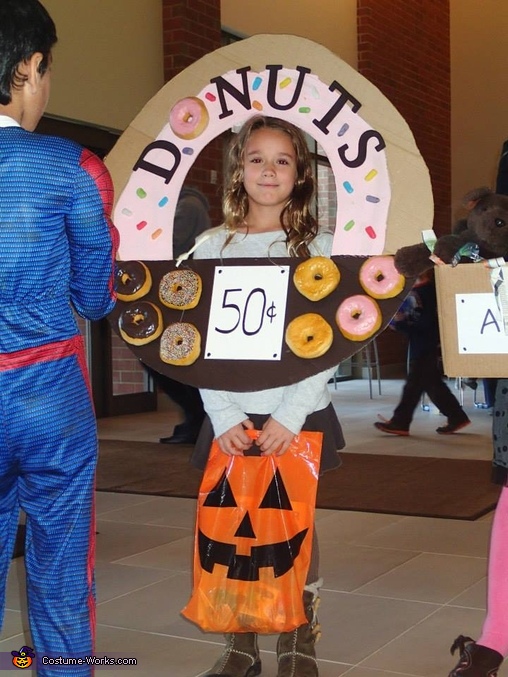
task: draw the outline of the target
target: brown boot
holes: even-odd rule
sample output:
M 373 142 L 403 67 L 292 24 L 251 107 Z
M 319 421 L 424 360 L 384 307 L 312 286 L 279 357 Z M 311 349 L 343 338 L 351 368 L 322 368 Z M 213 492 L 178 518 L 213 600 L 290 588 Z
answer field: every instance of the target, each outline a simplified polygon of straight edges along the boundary
M 320 635 L 320 628 L 316 614 L 319 601 L 318 591 L 322 584 L 322 578 L 315 583 L 305 586 L 303 597 L 305 612 L 308 622 L 290 632 L 282 633 L 278 640 L 277 647 L 278 669 L 277 677 L 318 677 L 318 668 L 314 646 Z
M 503 661 L 503 656 L 496 651 L 487 647 L 477 644 L 471 638 L 460 635 L 454 642 L 451 648 L 452 655 L 458 647 L 460 650 L 460 658 L 458 663 L 450 673 L 448 677 L 497 677 L 499 667 Z
M 255 677 L 261 673 L 261 664 L 257 641 L 257 635 L 254 633 L 231 633 L 225 635 L 226 639 L 226 646 L 222 654 L 206 677 Z

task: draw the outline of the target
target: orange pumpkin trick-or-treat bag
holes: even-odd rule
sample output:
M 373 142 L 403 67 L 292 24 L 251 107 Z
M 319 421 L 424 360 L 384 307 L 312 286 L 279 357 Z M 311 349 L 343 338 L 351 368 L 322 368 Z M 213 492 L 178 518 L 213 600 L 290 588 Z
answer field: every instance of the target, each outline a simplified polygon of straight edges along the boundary
M 289 631 L 306 622 L 302 600 L 311 554 L 315 505 L 322 440 L 322 434 L 317 432 L 301 432 L 282 456 L 264 456 L 257 455 L 229 456 L 220 451 L 218 444 L 214 440 L 199 492 L 194 549 L 194 582 L 192 596 L 182 614 L 205 631 L 275 633 Z M 254 439 L 260 432 L 246 431 Z

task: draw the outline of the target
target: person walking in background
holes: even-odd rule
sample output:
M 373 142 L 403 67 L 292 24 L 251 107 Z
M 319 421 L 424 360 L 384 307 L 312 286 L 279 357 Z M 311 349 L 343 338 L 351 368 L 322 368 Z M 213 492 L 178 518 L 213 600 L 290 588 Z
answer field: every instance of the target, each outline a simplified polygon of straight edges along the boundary
M 152 375 L 158 388 L 181 408 L 184 419 L 174 427 L 172 435 L 160 438 L 160 443 L 167 444 L 194 444 L 198 436 L 205 414 L 201 397 L 198 389 L 159 373 L 153 369 L 147 368 L 148 372 Z M 173 250 L 175 259 L 192 247 L 197 236 L 211 227 L 208 200 L 198 189 L 188 186 L 183 186 L 180 193 L 175 212 L 173 235 Z
M 431 270 L 421 276 L 390 323 L 391 328 L 406 333 L 409 339 L 409 370 L 399 403 L 395 409 L 390 420 L 374 422 L 374 426 L 380 431 L 401 436 L 408 436 L 414 412 L 424 393 L 428 395 L 430 399 L 443 415 L 447 416 L 447 424 L 437 428 L 436 432 L 440 434 L 452 434 L 468 425 L 470 421 L 460 404 L 444 381 L 442 372 L 439 366 L 439 329 L 434 274 Z
M 310 210 L 314 189 L 311 160 L 304 136 L 298 128 L 280 119 L 255 116 L 246 122 L 234 140 L 229 153 L 228 181 L 223 201 L 225 220 L 224 228 L 212 234 L 195 251 L 195 259 L 292 256 L 307 258 L 312 255 L 330 256 L 333 234 L 321 232 Z M 333 368 L 292 385 L 252 392 L 230 392 L 202 389 L 201 393 L 207 414 L 193 456 L 193 463 L 204 468 L 214 436 L 225 455 L 243 455 L 253 444 L 246 430 L 261 431 L 255 442 L 262 455 L 283 454 L 301 430 L 322 431 L 324 435 L 320 472 L 339 466 L 338 450 L 344 447 L 342 431 L 331 401 L 327 385 L 334 372 Z M 318 630 L 316 612 L 319 585 L 317 540 L 314 533 L 313 549 L 303 597 L 303 605 L 308 622 L 280 635 L 277 645 L 278 677 L 304 674 L 308 677 L 317 677 L 318 671 L 314 646 Z M 256 635 L 253 631 L 227 634 L 227 646 L 209 675 L 227 675 L 231 677 L 251 677 L 262 672 Z
M 50 92 L 52 49 L 57 40 L 55 24 L 39 0 L 1 0 L 0 5 L 0 296 L 0 402 L 2 426 L 0 434 L 0 622 L 4 615 L 6 582 L 18 525 L 20 507 L 26 514 L 25 571 L 31 639 L 37 656 L 82 657 L 93 654 L 95 623 L 94 557 L 95 547 L 94 494 L 98 447 L 96 423 L 86 365 L 85 347 L 73 311 L 90 320 L 100 320 L 114 308 L 114 261 L 119 237 L 110 220 L 113 198 L 112 180 L 101 159 L 69 140 L 34 133 L 47 104 Z M 62 670 L 38 664 L 38 677 L 53 677 Z M 72 667 L 72 676 L 90 676 L 94 669 L 85 665 Z

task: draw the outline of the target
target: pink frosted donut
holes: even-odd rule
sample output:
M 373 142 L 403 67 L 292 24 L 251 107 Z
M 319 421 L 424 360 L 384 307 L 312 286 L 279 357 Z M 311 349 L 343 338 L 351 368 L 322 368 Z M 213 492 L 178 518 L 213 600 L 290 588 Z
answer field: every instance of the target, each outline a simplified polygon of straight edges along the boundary
M 206 128 L 209 122 L 209 116 L 208 111 L 204 103 L 198 97 L 187 97 L 178 101 L 172 108 L 169 115 L 169 123 L 171 128 L 175 135 L 182 139 L 189 140 L 197 138 Z
M 382 322 L 382 317 L 380 309 L 376 301 L 369 297 L 364 295 L 355 295 L 345 299 L 338 307 L 335 318 L 338 327 L 344 337 L 352 341 L 362 341 L 366 340 L 372 336 L 380 329 Z
M 386 299 L 394 297 L 404 289 L 405 283 L 405 278 L 397 270 L 394 264 L 394 257 L 389 255 L 369 257 L 362 265 L 359 274 L 359 280 L 362 287 L 371 297 L 378 299 Z

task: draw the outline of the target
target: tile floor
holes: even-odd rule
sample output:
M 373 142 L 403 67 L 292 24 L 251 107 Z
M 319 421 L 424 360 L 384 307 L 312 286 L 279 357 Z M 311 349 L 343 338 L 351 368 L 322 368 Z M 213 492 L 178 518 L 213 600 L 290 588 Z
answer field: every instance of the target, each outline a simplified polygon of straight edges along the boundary
M 455 661 L 449 654 L 450 643 L 460 633 L 477 636 L 484 616 L 486 559 L 492 514 L 474 522 L 363 513 L 317 510 L 317 526 L 321 548 L 321 573 L 324 579 L 320 615 L 323 634 L 318 647 L 320 677 L 446 677 Z M 203 676 L 216 659 L 222 644 L 220 636 L 204 634 L 178 614 L 189 597 L 194 500 L 98 492 L 97 589 L 97 651 L 138 659 L 138 668 L 108 669 L 107 676 L 194 677 Z M 434 410 L 418 409 L 410 438 L 398 438 L 377 432 L 372 425 L 379 414 L 389 418 L 403 382 L 384 379 L 380 396 L 375 383 L 373 399 L 369 399 L 368 381 L 348 381 L 329 386 L 345 431 L 349 451 L 491 459 L 490 411 L 474 407 L 472 390 L 464 390 L 465 409 L 474 423 L 455 436 L 438 436 L 433 430 L 445 420 Z M 156 441 L 170 432 L 179 415 L 166 401 L 157 413 L 99 420 L 100 437 Z M 6 617 L 0 645 L 0 652 L 9 652 L 29 642 L 23 587 L 23 559 L 17 558 L 11 568 L 8 584 Z M 262 637 L 263 676 L 276 676 L 275 636 Z

